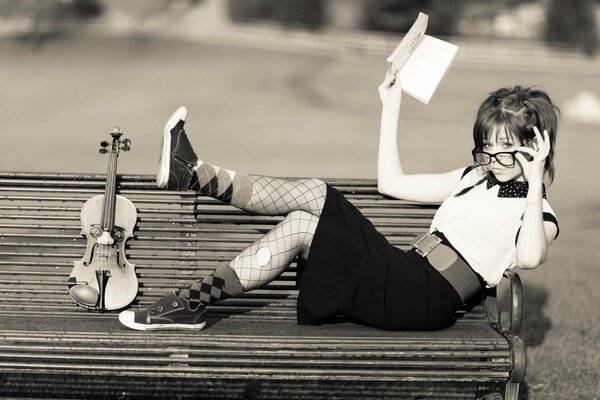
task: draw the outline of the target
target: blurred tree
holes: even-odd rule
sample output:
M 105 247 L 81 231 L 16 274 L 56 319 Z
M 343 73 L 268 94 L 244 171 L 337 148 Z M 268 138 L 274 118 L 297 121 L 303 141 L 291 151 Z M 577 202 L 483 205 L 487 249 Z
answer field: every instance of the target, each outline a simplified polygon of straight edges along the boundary
M 102 7 L 98 0 L 22 0 L 18 1 L 10 0 L 0 0 L 0 16 L 7 17 L 23 17 L 34 16 L 42 13 L 46 16 L 51 16 L 54 18 L 85 18 L 96 17 L 100 15 L 102 11 Z
M 24 0 L 18 1 L 0 0 L 0 17 L 8 21 L 9 29 L 12 25 L 11 35 L 35 46 L 40 46 L 48 40 L 71 32 L 76 26 L 81 21 L 99 16 L 103 12 L 98 0 Z
M 595 11 L 596 3 L 592 0 L 550 0 L 547 11 L 547 20 L 545 36 L 546 40 L 551 43 L 565 44 L 581 48 L 590 57 L 596 54 L 599 45 L 598 32 L 595 16 Z
M 535 2 L 535 0 L 500 0 L 500 3 L 504 3 L 505 6 L 510 7 L 517 6 L 524 3 L 528 3 Z
M 462 13 L 463 1 L 457 0 L 364 0 L 363 4 L 364 10 L 364 25 L 366 29 L 396 32 L 406 32 L 412 24 L 420 11 L 430 15 L 427 32 L 436 35 L 450 35 L 455 33 L 456 24 Z
M 66 12 L 71 12 L 74 16 L 84 18 L 91 18 L 98 17 L 102 12 L 102 7 L 97 0 L 73 0 L 70 5 Z
M 232 20 L 240 22 L 246 22 L 254 20 L 265 20 L 277 22 L 286 27 L 290 27 L 294 26 L 314 29 L 322 27 L 325 21 L 325 0 L 229 0 L 229 10 Z

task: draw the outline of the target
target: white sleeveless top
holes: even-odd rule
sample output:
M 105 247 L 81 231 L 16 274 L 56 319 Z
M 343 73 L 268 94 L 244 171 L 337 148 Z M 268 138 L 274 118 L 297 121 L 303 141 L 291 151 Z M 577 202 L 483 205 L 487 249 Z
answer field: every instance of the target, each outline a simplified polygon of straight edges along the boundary
M 484 278 L 489 288 L 495 286 L 500 282 L 505 270 L 516 267 L 516 239 L 520 228 L 526 201 L 525 197 L 498 197 L 499 186 L 496 185 L 487 190 L 486 181 L 481 182 L 485 172 L 480 168 L 472 168 L 462 177 L 460 183 L 451 196 L 446 199 L 439 208 L 434 217 L 430 231 L 441 231 L 458 252 L 462 255 L 472 268 Z M 554 222 L 558 228 L 558 223 L 554 212 L 547 201 L 543 198 L 543 212 L 544 220 Z M 472 189 L 465 193 L 457 196 L 463 190 L 474 185 Z

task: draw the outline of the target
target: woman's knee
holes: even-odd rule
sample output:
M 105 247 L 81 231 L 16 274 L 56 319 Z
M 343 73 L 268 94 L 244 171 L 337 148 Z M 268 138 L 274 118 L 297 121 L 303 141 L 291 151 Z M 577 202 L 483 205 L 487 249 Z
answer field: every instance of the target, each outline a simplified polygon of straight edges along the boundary
M 321 192 L 325 192 L 326 187 L 326 183 L 322 180 L 317 178 L 308 178 L 303 180 L 304 184 L 311 190 L 318 190 Z
M 304 259 L 307 259 L 318 223 L 319 217 L 309 212 L 300 210 L 296 210 L 289 213 L 283 221 L 290 224 L 290 228 L 292 235 L 293 246 L 297 249 L 299 256 Z
M 301 180 L 301 182 L 305 188 L 305 194 L 311 194 L 305 197 L 307 201 L 306 202 L 302 209 L 318 217 L 320 216 L 324 206 L 326 198 L 327 192 L 327 186 L 325 182 L 320 179 L 316 178 L 310 178 Z
M 285 220 L 296 222 L 296 223 L 292 225 L 292 229 L 302 232 L 306 232 L 306 229 L 316 228 L 316 224 L 318 223 L 319 217 L 314 215 L 310 212 L 303 210 L 295 210 L 288 213 L 284 219 Z
M 301 210 L 293 210 L 284 219 L 284 221 L 289 223 L 292 234 L 296 236 L 301 245 L 309 246 L 312 241 L 312 238 L 316 230 L 319 219 L 319 217 L 309 212 Z

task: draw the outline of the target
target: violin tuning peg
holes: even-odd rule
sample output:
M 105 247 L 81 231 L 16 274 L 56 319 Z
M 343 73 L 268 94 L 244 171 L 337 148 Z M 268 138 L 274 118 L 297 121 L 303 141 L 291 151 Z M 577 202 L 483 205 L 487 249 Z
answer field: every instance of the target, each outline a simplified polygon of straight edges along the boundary
M 105 148 L 101 148 L 100 150 L 99 148 L 99 153 L 104 154 L 105 154 L 109 151 Z
M 123 142 L 122 147 L 121 147 L 123 151 L 129 151 L 130 149 L 131 140 L 129 139 L 125 139 Z
M 100 145 L 103 147 L 105 147 L 109 146 L 109 143 L 106 141 L 102 141 Z

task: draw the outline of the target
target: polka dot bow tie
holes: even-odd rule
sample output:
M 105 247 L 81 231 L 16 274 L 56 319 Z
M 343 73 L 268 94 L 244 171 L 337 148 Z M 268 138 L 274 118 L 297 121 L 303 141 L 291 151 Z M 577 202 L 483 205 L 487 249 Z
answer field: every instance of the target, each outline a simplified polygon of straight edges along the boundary
M 488 190 L 496 185 L 500 186 L 499 187 L 498 197 L 511 198 L 525 198 L 527 195 L 529 186 L 528 182 L 524 181 L 510 180 L 511 181 L 502 182 L 498 181 L 494 176 L 489 176 L 487 182 L 486 186 Z M 545 188 L 543 186 L 543 197 L 546 198 Z

